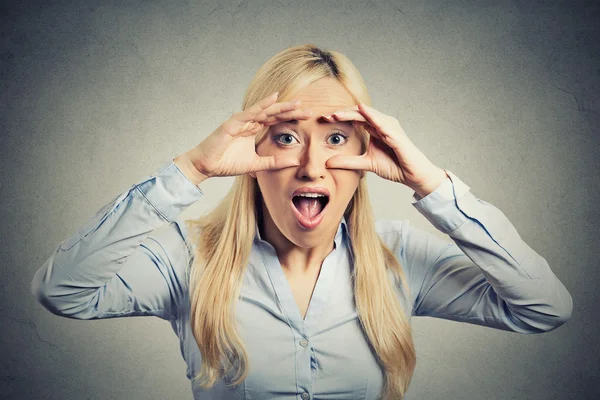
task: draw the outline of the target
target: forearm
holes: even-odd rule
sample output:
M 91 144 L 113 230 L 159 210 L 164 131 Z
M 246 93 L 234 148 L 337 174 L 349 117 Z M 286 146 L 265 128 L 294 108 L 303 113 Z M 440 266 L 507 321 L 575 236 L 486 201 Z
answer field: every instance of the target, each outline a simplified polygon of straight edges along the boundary
M 91 218 L 68 239 L 61 243 L 35 275 L 31 284 L 31 292 L 45 307 L 58 314 L 74 316 L 93 315 L 89 310 L 94 308 L 94 298 L 100 303 L 99 289 L 108 284 L 123 267 L 127 259 L 135 252 L 145 251 L 138 246 L 152 231 L 176 218 L 182 211 L 201 197 L 202 192 L 191 184 L 177 169 L 175 165 L 169 163 L 161 168 L 158 173 L 142 180 L 107 204 Z M 102 298 L 110 298 L 106 291 Z
M 209 179 L 207 175 L 199 171 L 192 161 L 188 153 L 187 152 L 178 156 L 173 159 L 174 162 L 181 171 L 194 185 L 198 186 L 202 182 L 207 179 Z
M 415 312 L 419 315 L 428 315 L 527 333 L 545 332 L 555 328 L 569 319 L 572 308 L 572 300 L 568 291 L 552 271 L 545 259 L 524 242 L 512 224 L 502 212 L 491 204 L 474 196 L 458 178 L 450 173 L 450 182 L 456 181 L 452 192 L 456 192 L 456 198 L 448 198 L 447 188 L 452 183 L 445 183 L 432 194 L 412 203 L 436 228 L 450 236 L 457 246 L 438 245 L 442 253 L 435 252 L 435 259 L 423 285 L 425 296 Z
M 441 184 L 448 176 L 444 170 L 440 168 L 435 167 L 431 173 L 422 182 L 422 183 L 411 185 L 411 189 L 413 189 L 416 193 L 421 198 L 425 197 L 432 192 L 441 185 Z

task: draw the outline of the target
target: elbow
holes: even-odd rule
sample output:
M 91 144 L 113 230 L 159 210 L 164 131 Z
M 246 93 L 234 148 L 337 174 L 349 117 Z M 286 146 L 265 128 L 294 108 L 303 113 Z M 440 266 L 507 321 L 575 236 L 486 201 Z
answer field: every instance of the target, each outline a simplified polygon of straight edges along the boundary
M 544 333 L 552 331 L 560 327 L 570 320 L 571 314 L 571 309 L 567 310 L 565 309 L 553 317 L 548 319 L 544 325 L 540 327 L 538 331 L 531 333 Z
M 556 315 L 555 322 L 554 326 L 550 330 L 555 329 L 563 325 L 570 320 L 572 314 L 573 308 L 573 302 L 572 297 L 569 292 L 565 289 L 562 301 L 560 306 L 557 306 L 556 311 L 557 309 Z
M 551 331 L 563 325 L 570 320 L 572 314 L 573 308 L 573 300 L 571 295 L 564 285 L 560 284 L 560 290 L 558 290 L 554 307 L 553 312 L 552 324 L 549 324 L 549 329 L 546 331 Z
M 516 312 L 514 311 L 510 312 L 511 327 L 510 330 L 526 334 L 537 334 L 549 332 L 554 330 L 565 324 L 570 320 L 573 308 L 573 303 L 570 294 L 565 290 L 562 295 L 552 302 L 545 302 L 534 307 L 527 307 Z
M 52 303 L 50 300 L 51 296 L 49 294 L 48 283 L 44 279 L 44 269 L 42 268 L 36 272 L 31 282 L 30 287 L 30 292 L 38 303 L 42 304 L 45 308 L 54 313 L 54 308 Z
M 54 256 L 51 256 L 44 264 L 34 275 L 30 284 L 30 292 L 36 300 L 36 301 L 53 314 L 61 316 L 63 315 L 59 306 L 60 303 L 56 300 L 60 298 L 57 294 L 56 289 L 52 283 L 52 277 L 55 269 L 54 262 Z
M 59 316 L 72 319 L 91 319 L 95 318 L 94 310 L 89 305 L 97 295 L 97 288 L 84 288 L 75 286 L 71 280 L 66 278 L 61 278 L 57 273 L 57 269 L 55 261 L 55 255 L 52 255 L 35 274 L 30 283 L 30 292 L 36 300 L 39 303 L 47 310 L 53 314 Z
M 47 283 L 45 283 L 40 279 L 34 278 L 31 283 L 30 289 L 30 293 L 33 295 L 37 302 L 41 304 L 44 308 L 50 312 L 55 315 L 62 316 L 66 316 L 63 311 L 58 305 L 59 303 L 54 300 L 57 298 L 52 295 L 52 291 Z
M 571 317 L 573 309 L 573 303 L 572 298 L 568 291 L 565 290 L 562 297 L 560 299 L 554 306 L 551 312 L 545 313 L 544 324 L 536 324 L 537 332 L 534 333 L 543 333 L 552 331 L 567 323 Z
M 59 316 L 72 319 L 90 319 L 86 312 L 87 306 L 76 301 L 72 294 L 68 293 L 61 293 L 60 288 L 46 282 L 41 279 L 37 279 L 37 276 L 33 279 L 30 286 L 30 292 L 36 300 L 39 303 L 47 310 L 53 314 Z
M 571 318 L 573 310 L 573 300 L 571 294 L 561 281 L 560 282 L 555 276 L 554 285 L 544 285 L 546 291 L 541 297 L 546 299 L 541 301 L 537 304 L 545 304 L 536 310 L 540 315 L 543 322 L 537 326 L 539 333 L 550 332 L 560 327 L 568 322 Z

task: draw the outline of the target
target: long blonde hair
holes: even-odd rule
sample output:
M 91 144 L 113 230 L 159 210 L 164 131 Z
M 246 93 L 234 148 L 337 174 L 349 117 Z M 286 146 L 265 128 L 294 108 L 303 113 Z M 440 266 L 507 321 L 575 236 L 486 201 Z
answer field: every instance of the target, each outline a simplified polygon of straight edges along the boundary
M 202 356 L 201 370 L 194 378 L 194 383 L 206 388 L 211 387 L 221 378 L 233 373 L 232 386 L 241 383 L 248 375 L 248 360 L 246 351 L 236 326 L 235 310 L 254 237 L 256 222 L 259 218 L 260 198 L 256 180 L 247 174 L 236 177 L 233 185 L 226 197 L 209 213 L 195 220 L 186 220 L 191 242 L 196 245 L 190 280 L 191 327 Z M 416 358 L 410 324 L 397 296 L 397 289 L 389 278 L 388 270 L 392 271 L 396 279 L 402 283 L 405 298 L 410 295 L 402 268 L 394 255 L 377 234 L 365 179 L 360 179 L 358 187 L 344 213 L 348 226 L 354 265 L 353 275 L 355 302 L 362 328 L 377 356 L 378 361 L 385 372 L 383 399 L 401 399 L 408 388 L 416 363 Z M 266 61 L 260 68 L 247 89 L 242 106 L 243 110 L 275 91 L 279 92 L 278 102 L 288 100 L 300 89 L 322 77 L 336 78 L 356 100 L 371 105 L 370 97 L 360 73 L 346 56 L 336 51 L 323 51 L 313 44 L 306 44 L 285 49 Z M 363 153 L 370 138 L 361 127 Z M 257 144 L 267 131 L 266 127 L 255 136 Z

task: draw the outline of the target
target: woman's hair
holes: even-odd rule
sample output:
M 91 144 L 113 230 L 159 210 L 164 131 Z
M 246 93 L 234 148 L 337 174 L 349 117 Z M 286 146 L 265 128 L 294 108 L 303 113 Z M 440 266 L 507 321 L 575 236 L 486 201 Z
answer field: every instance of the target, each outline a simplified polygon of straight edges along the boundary
M 209 213 L 195 220 L 186 220 L 191 242 L 196 246 L 190 279 L 191 324 L 202 358 L 201 370 L 193 381 L 203 387 L 212 387 L 218 379 L 232 375 L 233 386 L 241 383 L 248 375 L 248 360 L 246 351 L 236 326 L 236 305 L 254 238 L 256 222 L 259 221 L 261 200 L 256 179 L 246 174 L 236 177 L 233 185 L 226 197 Z M 353 282 L 356 307 L 362 328 L 385 373 L 384 399 L 401 399 L 407 389 L 415 367 L 416 359 L 410 324 L 397 296 L 397 288 L 388 275 L 390 270 L 396 280 L 402 282 L 405 299 L 410 295 L 402 268 L 394 255 L 376 233 L 375 224 L 365 179 L 360 179 L 358 186 L 344 213 L 348 225 L 353 261 Z M 312 44 L 285 48 L 261 66 L 246 91 L 242 108 L 245 109 L 274 92 L 279 91 L 278 101 L 289 100 L 302 88 L 323 77 L 334 78 L 346 88 L 354 100 L 370 105 L 371 101 L 364 82 L 359 72 L 345 55 L 336 51 L 325 51 Z M 369 138 L 364 128 L 360 128 L 363 153 L 367 147 Z M 258 144 L 269 127 L 265 127 L 255 135 Z

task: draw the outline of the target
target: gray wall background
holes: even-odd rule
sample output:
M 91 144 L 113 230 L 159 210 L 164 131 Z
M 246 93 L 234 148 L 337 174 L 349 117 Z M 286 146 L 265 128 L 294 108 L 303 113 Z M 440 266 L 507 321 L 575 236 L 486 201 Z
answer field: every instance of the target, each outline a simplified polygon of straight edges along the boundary
M 192 398 L 177 338 L 166 321 L 141 317 L 94 321 L 71 320 L 51 315 L 29 295 L 30 280 L 52 251 L 104 204 L 172 158 L 198 143 L 241 106 L 242 95 L 256 70 L 266 60 L 284 47 L 310 42 L 346 53 L 362 72 L 376 108 L 399 119 L 410 138 L 435 163 L 454 172 L 470 186 L 473 193 L 503 210 L 529 245 L 544 257 L 575 298 L 572 320 L 556 330 L 542 335 L 524 335 L 430 318 L 413 318 L 419 363 L 409 391 L 412 399 L 588 399 L 600 396 L 600 341 L 598 337 L 598 248 L 600 136 L 600 8 L 597 2 L 508 0 L 490 1 L 390 1 L 306 2 L 238 0 L 234 2 L 120 1 L 22 2 L 1 6 L 1 173 L 0 398 L 13 399 L 139 399 Z M 410 189 L 369 174 L 370 189 L 377 218 L 408 218 L 416 225 L 442 237 L 410 204 Z M 184 212 L 189 219 L 210 210 L 230 188 L 232 177 L 205 181 L 205 198 Z

